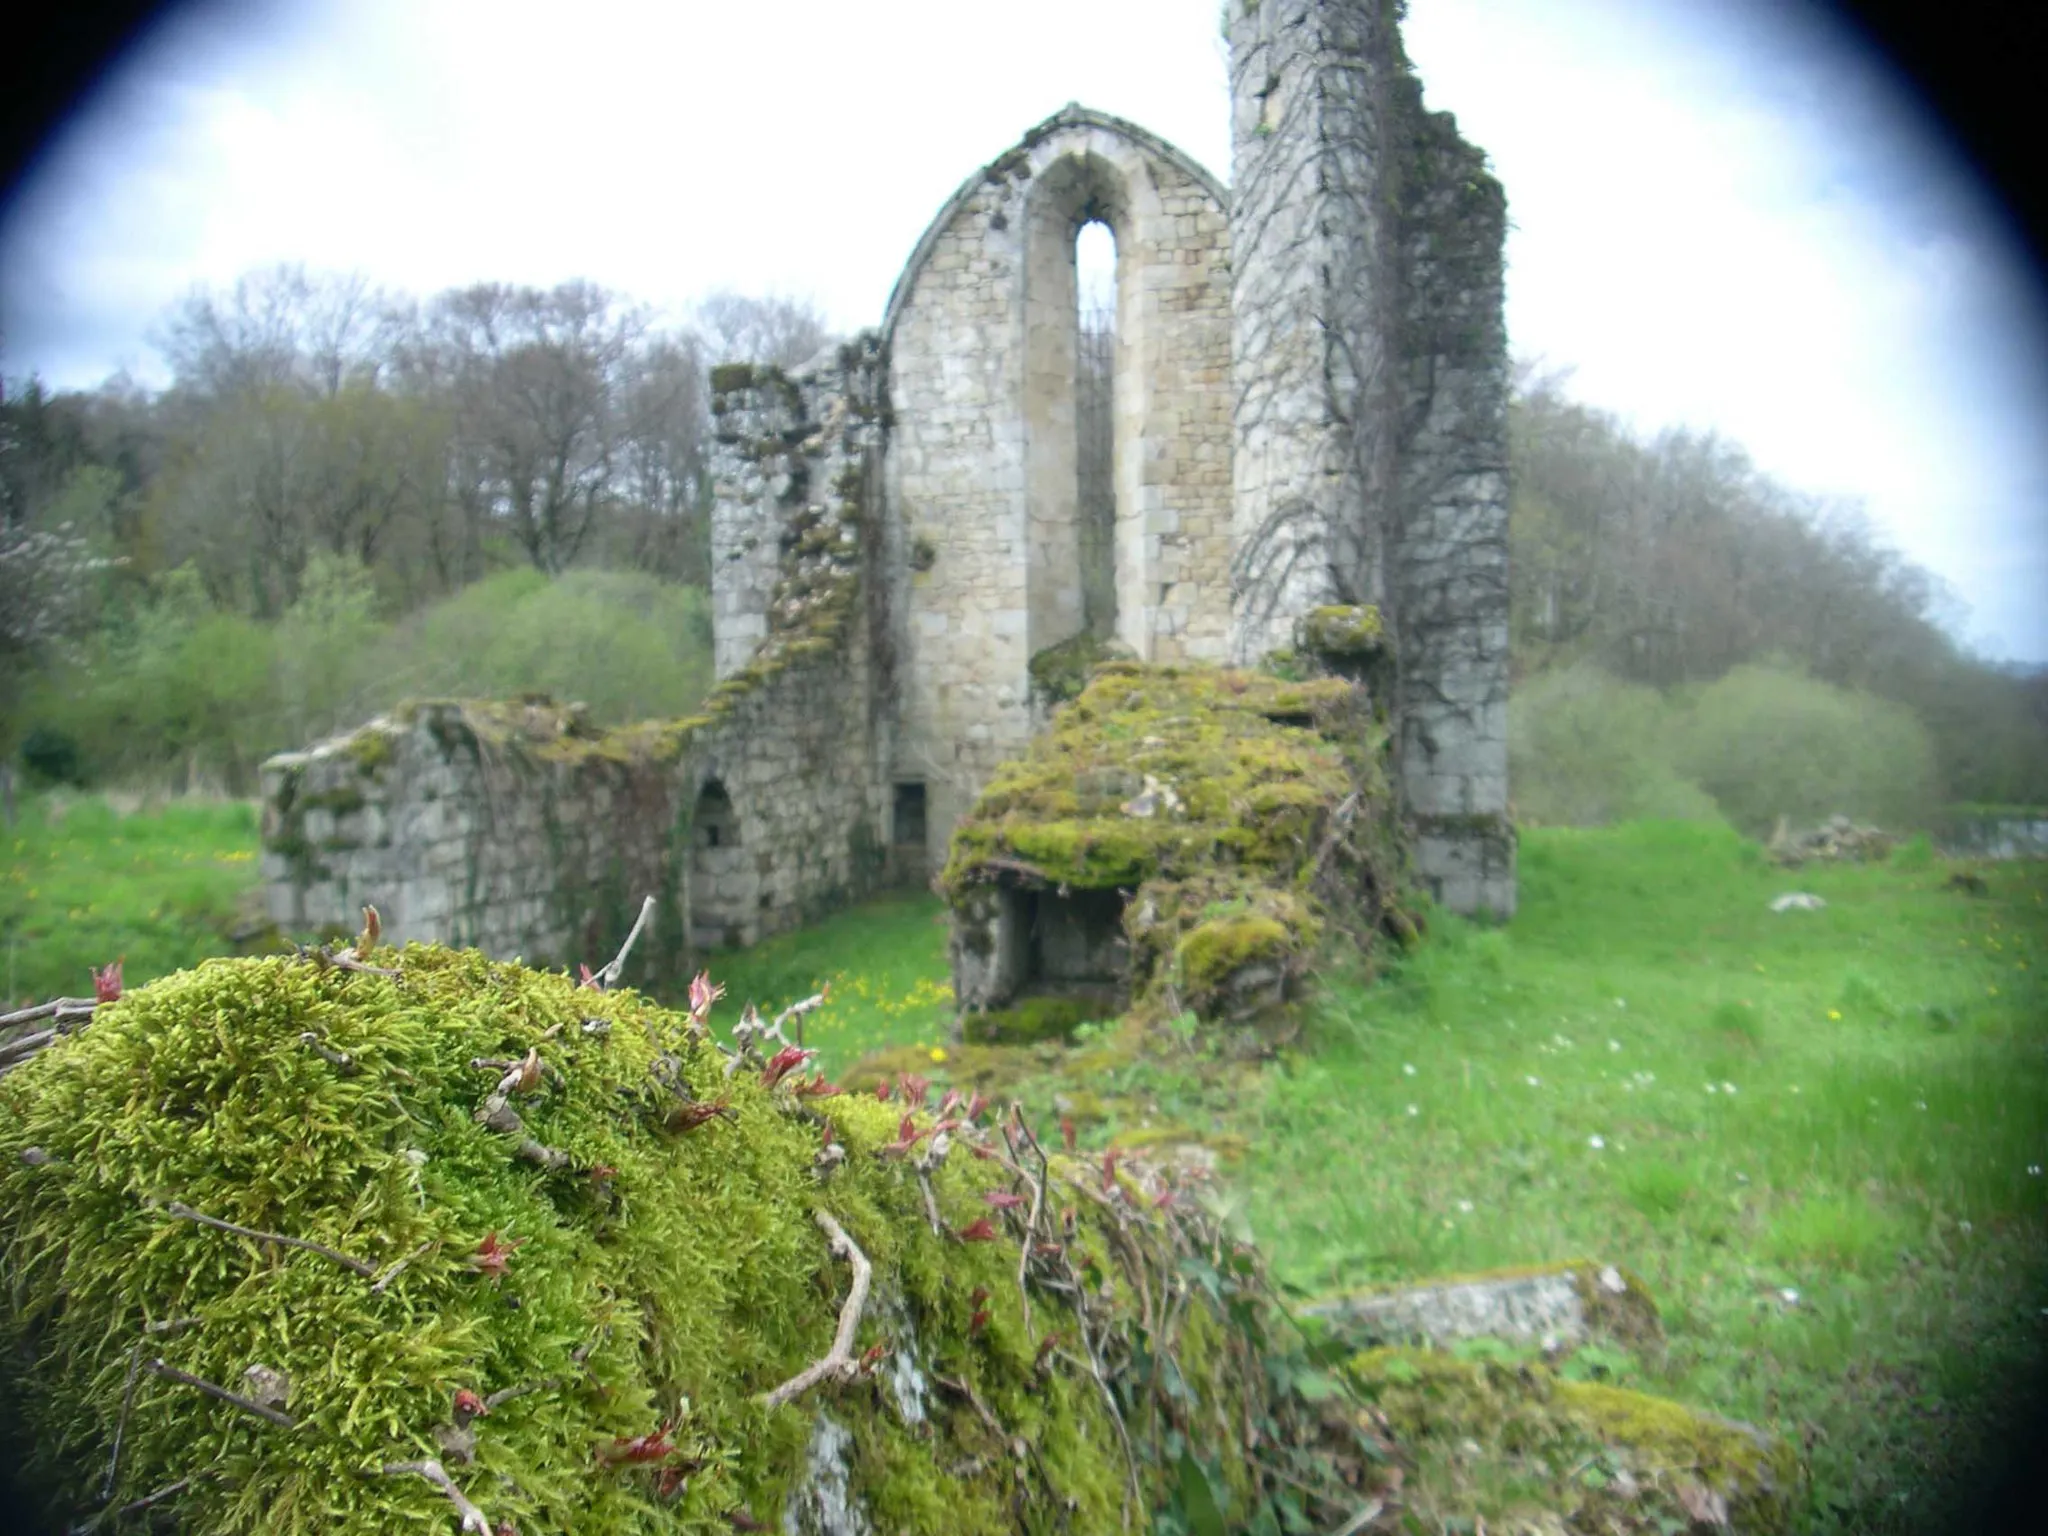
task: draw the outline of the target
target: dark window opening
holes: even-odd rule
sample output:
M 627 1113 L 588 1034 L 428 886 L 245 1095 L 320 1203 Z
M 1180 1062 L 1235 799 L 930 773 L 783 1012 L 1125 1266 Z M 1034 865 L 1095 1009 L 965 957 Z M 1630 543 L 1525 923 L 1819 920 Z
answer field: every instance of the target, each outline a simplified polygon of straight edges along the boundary
M 706 782 L 698 797 L 693 818 L 697 846 L 706 849 L 737 847 L 740 842 L 737 816 L 728 793 L 718 780 L 712 779 Z
M 895 785 L 892 824 L 892 842 L 895 846 L 923 848 L 927 842 L 926 786 L 921 782 L 900 782 Z

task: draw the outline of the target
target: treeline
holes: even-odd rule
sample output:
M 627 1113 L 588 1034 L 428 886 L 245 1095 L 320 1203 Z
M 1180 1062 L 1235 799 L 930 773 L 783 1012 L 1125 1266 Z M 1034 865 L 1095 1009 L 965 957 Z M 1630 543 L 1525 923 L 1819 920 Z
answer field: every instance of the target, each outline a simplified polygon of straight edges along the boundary
M 1533 819 L 1571 822 L 1717 810 L 1751 830 L 1766 830 L 1779 814 L 1806 821 L 1838 811 L 1896 823 L 1923 822 L 1943 803 L 2048 804 L 2048 670 L 1995 666 L 1962 648 L 1941 620 L 1954 605 L 1931 575 L 1883 545 L 1855 509 L 1828 505 L 1763 476 L 1738 447 L 1712 435 L 1676 431 L 1642 439 L 1613 417 L 1571 399 L 1562 376 L 1524 375 L 1512 405 L 1512 600 L 1514 798 Z
M 0 387 L 0 746 L 45 773 L 99 777 L 159 773 L 246 789 L 259 758 L 412 692 L 557 688 L 612 718 L 690 704 L 708 682 L 707 361 L 732 359 L 793 365 L 814 356 L 828 335 L 814 308 L 786 299 L 714 294 L 677 325 L 587 282 L 545 290 L 482 284 L 419 301 L 286 267 L 188 298 L 165 320 L 160 341 L 173 381 L 154 393 L 119 378 L 94 391 L 51 393 L 33 379 Z
M 686 710 L 708 683 L 708 363 L 730 359 L 798 365 L 830 339 L 817 312 L 797 302 L 717 294 L 675 324 L 596 286 L 473 286 L 419 301 L 286 267 L 184 301 L 161 328 L 171 384 L 151 392 L 118 378 L 93 391 L 50 393 L 33 380 L 0 382 L 0 753 L 46 776 L 249 786 L 261 757 L 356 721 L 410 693 L 549 691 L 585 699 L 602 719 Z M 1562 377 L 1524 374 L 1512 414 L 1515 800 L 1531 819 L 1576 821 L 1640 814 L 1724 814 L 1749 827 L 1837 810 L 1907 822 L 1946 802 L 2048 803 L 2048 677 L 1975 658 L 1943 627 L 1944 593 L 1853 516 L 1773 483 L 1725 440 L 1680 431 L 1645 439 L 1570 397 Z

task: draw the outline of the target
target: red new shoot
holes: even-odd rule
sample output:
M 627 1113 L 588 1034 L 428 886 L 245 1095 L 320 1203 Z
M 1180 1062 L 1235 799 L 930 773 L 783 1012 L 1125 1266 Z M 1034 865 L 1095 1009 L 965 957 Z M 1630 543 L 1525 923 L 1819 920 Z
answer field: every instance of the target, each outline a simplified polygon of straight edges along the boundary
M 731 1116 L 728 1099 L 722 1097 L 716 1100 L 676 1104 L 668 1113 L 666 1123 L 669 1130 L 688 1132 L 721 1115 Z
M 93 981 L 95 998 L 98 1003 L 109 1003 L 121 999 L 123 988 L 122 975 L 123 959 L 118 959 L 101 968 L 92 969 L 90 973 Z
M 669 1438 L 673 1421 L 665 1420 L 655 1431 L 635 1437 L 615 1439 L 610 1446 L 598 1449 L 598 1459 L 605 1464 L 645 1465 L 663 1461 L 676 1452 L 677 1448 Z
M 768 1062 L 763 1073 L 763 1085 L 771 1088 L 781 1081 L 787 1074 L 817 1054 L 816 1050 L 807 1050 L 792 1045 L 781 1048 Z
M 989 1218 L 982 1217 L 966 1227 L 959 1230 L 956 1234 L 961 1242 L 984 1242 L 997 1240 L 998 1235 Z
M 494 1229 L 482 1240 L 471 1260 L 472 1267 L 482 1274 L 486 1275 L 495 1283 L 508 1273 L 510 1255 L 528 1239 L 520 1238 L 507 1242 L 502 1241 Z
M 1011 1192 L 992 1190 L 983 1192 L 982 1197 L 985 1203 L 997 1209 L 1014 1209 L 1024 1206 L 1027 1202 L 1024 1197 Z
M 688 995 L 691 1022 L 701 1025 L 705 1023 L 712 1005 L 726 993 L 723 984 L 713 985 L 707 972 L 701 972 L 689 984 Z

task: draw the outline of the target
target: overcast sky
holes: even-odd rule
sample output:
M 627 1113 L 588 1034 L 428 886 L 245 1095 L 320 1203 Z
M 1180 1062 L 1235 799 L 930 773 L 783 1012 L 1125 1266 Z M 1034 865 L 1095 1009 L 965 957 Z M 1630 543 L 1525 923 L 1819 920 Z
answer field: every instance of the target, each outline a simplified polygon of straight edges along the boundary
M 807 295 L 846 329 L 874 323 L 922 227 L 960 181 L 1070 99 L 1141 122 L 1228 178 L 1227 100 L 1217 0 L 1044 0 L 1001 6 L 946 0 L 793 0 L 755 7 L 663 0 L 238 0 L 174 14 L 71 119 L 0 216 L 0 367 L 82 388 L 121 368 L 161 381 L 148 334 L 178 295 L 281 260 L 352 271 L 414 294 L 484 279 L 544 284 L 588 276 L 680 317 L 694 298 L 721 286 Z M 1965 606 L 1958 629 L 1987 654 L 2048 662 L 2048 334 L 2039 287 L 1997 209 L 1875 56 L 1799 0 L 1411 0 L 1407 39 L 1428 95 L 1489 152 L 1510 196 L 1509 327 L 1517 353 L 1575 370 L 1574 393 L 1645 428 L 1716 428 L 1799 489 L 1860 499 L 1886 538 L 1943 577 Z

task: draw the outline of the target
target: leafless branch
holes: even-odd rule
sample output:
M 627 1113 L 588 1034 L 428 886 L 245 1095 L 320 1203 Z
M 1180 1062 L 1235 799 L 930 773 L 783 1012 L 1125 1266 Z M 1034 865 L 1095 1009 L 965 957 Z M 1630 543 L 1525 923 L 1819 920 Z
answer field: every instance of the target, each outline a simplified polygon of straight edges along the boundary
M 438 1459 L 386 1463 L 381 1470 L 385 1476 L 412 1474 L 423 1478 L 441 1491 L 455 1508 L 459 1516 L 461 1531 L 479 1536 L 490 1536 L 491 1527 L 487 1517 L 454 1483 Z
M 172 1366 L 159 1357 L 151 1361 L 148 1368 L 155 1375 L 197 1388 L 208 1395 L 283 1428 L 295 1429 L 297 1421 L 282 1411 L 257 1402 Z
M 112 1443 L 109 1462 L 99 1495 L 101 1502 L 111 1498 L 116 1481 L 126 1425 L 132 1406 L 141 1366 L 141 1342 L 133 1347 L 125 1383 L 121 1409 Z
M 871 1266 L 864 1253 L 831 1215 L 819 1209 L 812 1214 L 829 1239 L 831 1250 L 849 1263 L 854 1274 L 851 1289 L 841 1309 L 836 1335 L 827 1354 L 784 1383 L 761 1396 L 762 1405 L 770 1411 L 789 1402 L 822 1381 L 849 1379 L 858 1369 L 852 1346 L 864 1311 L 871 1280 Z
M 92 999 L 61 997 L 32 1007 L 0 1015 L 0 1030 L 74 1012 L 89 1014 L 97 1008 L 97 1001 Z
M 257 1241 L 299 1248 L 319 1254 L 367 1278 L 374 1279 L 379 1275 L 376 1267 L 325 1245 L 306 1239 L 255 1230 L 207 1215 L 179 1202 L 172 1202 L 163 1208 L 167 1214 Z
M 188 1488 L 194 1479 L 188 1476 L 177 1480 L 115 1509 L 102 1512 L 83 1524 L 74 1528 L 75 1536 L 87 1536 L 105 1520 L 117 1520 L 129 1514 L 139 1512 L 174 1496 Z
M 629 954 L 655 911 L 655 898 L 650 895 L 644 898 L 638 917 L 615 957 L 592 978 L 599 990 L 607 989 L 620 979 Z
M 317 1034 L 311 1031 L 304 1031 L 298 1037 L 299 1041 L 346 1076 L 355 1074 L 356 1066 L 353 1057 L 347 1052 L 334 1049 L 325 1045 Z
M 438 1240 L 429 1240 L 388 1267 L 374 1282 L 371 1287 L 372 1294 L 382 1294 L 398 1276 L 413 1262 L 438 1246 Z

